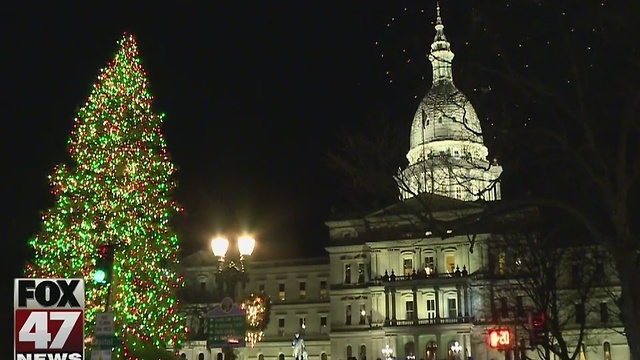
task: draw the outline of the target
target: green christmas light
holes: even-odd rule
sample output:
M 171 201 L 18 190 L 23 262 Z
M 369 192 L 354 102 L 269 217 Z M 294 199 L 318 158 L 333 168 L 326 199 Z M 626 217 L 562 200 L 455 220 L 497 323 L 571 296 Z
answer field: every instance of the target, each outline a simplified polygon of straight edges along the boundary
M 177 302 L 174 294 L 184 281 L 174 270 L 178 262 L 178 239 L 168 226 L 170 216 L 180 210 L 170 196 L 176 185 L 172 176 L 176 170 L 169 158 L 161 127 L 163 116 L 151 111 L 152 97 L 149 92 L 145 73 L 139 60 L 136 42 L 132 36 L 125 35 L 113 60 L 101 73 L 86 103 L 78 112 L 69 142 L 69 150 L 73 163 L 58 165 L 49 177 L 56 204 L 44 214 L 41 232 L 30 242 L 36 253 L 35 261 L 26 268 L 30 277 L 84 277 L 86 281 L 86 335 L 92 334 L 96 313 L 104 311 L 108 292 L 111 287 L 110 308 L 115 314 L 117 333 L 122 339 L 122 346 L 115 348 L 115 359 L 148 359 L 166 357 L 166 344 L 180 346 L 186 333 L 182 317 L 176 314 Z M 96 251 L 104 244 L 117 244 L 108 286 L 100 285 L 109 274 L 96 272 Z

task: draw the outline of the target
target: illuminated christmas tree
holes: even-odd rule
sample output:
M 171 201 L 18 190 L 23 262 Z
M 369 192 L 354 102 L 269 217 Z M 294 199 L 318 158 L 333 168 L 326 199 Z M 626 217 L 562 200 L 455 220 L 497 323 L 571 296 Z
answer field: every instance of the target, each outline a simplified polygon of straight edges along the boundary
M 32 277 L 83 277 L 86 281 L 86 336 L 92 335 L 96 313 L 108 310 L 115 313 L 117 335 L 122 343 L 114 348 L 117 359 L 162 359 L 172 357 L 166 346 L 179 347 L 186 332 L 182 319 L 176 312 L 177 302 L 174 293 L 182 284 L 182 279 L 174 270 L 178 262 L 178 239 L 168 226 L 169 218 L 180 209 L 170 197 L 175 184 L 172 178 L 175 169 L 168 156 L 166 145 L 160 130 L 163 116 L 152 112 L 146 76 L 139 59 L 136 42 L 132 36 L 125 35 L 113 60 L 101 73 L 85 105 L 79 110 L 69 143 L 72 164 L 56 166 L 50 180 L 56 203 L 43 217 L 43 228 L 31 242 L 35 252 L 35 261 L 27 267 L 27 274 Z M 101 250 L 106 244 L 113 247 L 113 269 L 107 284 L 98 284 L 92 277 Z

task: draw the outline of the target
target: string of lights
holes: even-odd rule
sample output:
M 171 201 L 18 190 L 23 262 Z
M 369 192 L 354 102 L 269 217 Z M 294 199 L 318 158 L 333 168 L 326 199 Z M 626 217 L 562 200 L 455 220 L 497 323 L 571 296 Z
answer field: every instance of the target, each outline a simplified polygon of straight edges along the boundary
M 31 242 L 36 254 L 34 262 L 27 267 L 27 273 L 33 277 L 83 277 L 87 283 L 85 334 L 91 335 L 96 314 L 105 310 L 109 287 L 95 285 L 90 279 L 96 265 L 96 253 L 102 245 L 117 243 L 123 244 L 114 255 L 110 309 L 115 314 L 116 334 L 121 340 L 121 345 L 115 347 L 115 358 L 136 359 L 159 358 L 153 352 L 165 352 L 168 345 L 180 346 L 187 331 L 176 311 L 178 304 L 174 294 L 184 281 L 173 269 L 178 263 L 178 238 L 168 227 L 169 217 L 182 209 L 170 197 L 175 185 L 172 176 L 176 170 L 170 160 L 161 128 L 164 116 L 154 113 L 151 108 L 152 98 L 148 90 L 146 75 L 139 58 L 137 44 L 132 35 L 125 35 L 119 42 L 119 49 L 115 57 L 101 73 L 87 101 L 77 114 L 69 142 L 69 150 L 73 163 L 58 165 L 49 179 L 56 199 L 55 205 L 43 215 L 43 228 Z

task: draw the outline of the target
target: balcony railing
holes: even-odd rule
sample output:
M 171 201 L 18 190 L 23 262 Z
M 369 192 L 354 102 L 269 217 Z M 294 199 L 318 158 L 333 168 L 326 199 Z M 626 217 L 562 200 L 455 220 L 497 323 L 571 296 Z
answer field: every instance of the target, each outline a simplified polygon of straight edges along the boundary
M 469 273 L 465 266 L 461 269 L 457 266 L 455 271 L 450 273 L 449 272 L 443 273 L 434 272 L 428 273 L 425 271 L 417 270 L 419 271 L 413 270 L 413 274 L 397 276 L 393 270 L 392 270 L 390 275 L 386 270 L 384 275 L 378 278 L 378 280 L 384 283 L 389 282 L 402 281 L 423 280 L 427 279 L 448 278 L 457 278 L 468 277 Z
M 385 321 L 385 326 L 413 326 L 420 325 L 418 326 L 441 325 L 466 324 L 474 323 L 474 318 L 469 316 L 461 316 L 463 317 L 445 318 L 433 318 L 410 320 L 389 320 Z

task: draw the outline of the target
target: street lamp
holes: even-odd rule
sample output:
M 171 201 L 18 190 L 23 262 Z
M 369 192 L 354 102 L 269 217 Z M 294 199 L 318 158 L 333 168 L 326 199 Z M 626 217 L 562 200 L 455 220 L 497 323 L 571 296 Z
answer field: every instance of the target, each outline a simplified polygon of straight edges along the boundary
M 229 261 L 225 267 L 226 260 L 225 260 L 229 247 L 229 240 L 224 237 L 216 237 L 211 242 L 211 248 L 213 253 L 218 259 L 218 271 L 216 274 L 217 281 L 224 287 L 223 291 L 226 296 L 233 296 L 236 285 L 240 282 L 245 285 L 247 281 L 246 271 L 246 258 L 252 254 L 255 247 L 256 242 L 254 238 L 246 235 L 237 238 L 237 244 L 239 255 L 240 268 L 237 267 L 234 261 Z
M 373 327 L 372 321 L 372 317 L 371 310 L 369 314 L 363 309 L 360 312 L 361 319 L 360 323 L 362 324 L 360 325 L 368 325 L 370 329 L 371 328 Z
M 450 349 L 452 353 L 458 360 L 460 357 L 460 353 L 463 348 L 460 345 L 458 341 L 456 341 L 451 345 Z
M 392 359 L 393 351 L 393 349 L 389 347 L 388 343 L 387 345 L 384 346 L 386 347 L 381 350 L 383 354 L 384 355 L 386 360 L 388 360 Z

